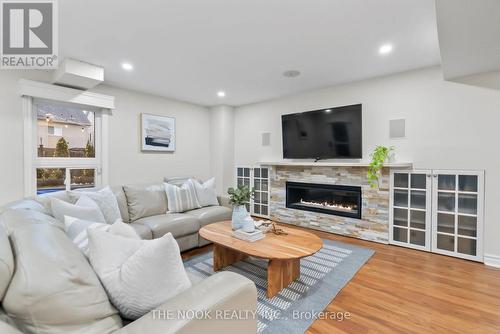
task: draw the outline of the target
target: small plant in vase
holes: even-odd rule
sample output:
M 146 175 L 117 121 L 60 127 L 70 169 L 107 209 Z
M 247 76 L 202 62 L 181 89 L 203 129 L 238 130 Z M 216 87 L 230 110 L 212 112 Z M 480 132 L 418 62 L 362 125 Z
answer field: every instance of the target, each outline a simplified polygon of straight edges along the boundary
M 250 216 L 246 208 L 245 204 L 249 202 L 251 198 L 254 194 L 254 189 L 247 186 L 239 186 L 236 188 L 229 188 L 228 191 L 230 202 L 233 206 L 232 221 L 232 227 L 234 231 L 243 227 L 243 223 L 246 218 Z
M 371 155 L 372 160 L 369 165 L 367 175 L 368 181 L 371 187 L 375 188 L 379 186 L 379 180 L 381 176 L 381 172 L 383 165 L 387 160 L 394 149 L 393 147 L 377 146 Z

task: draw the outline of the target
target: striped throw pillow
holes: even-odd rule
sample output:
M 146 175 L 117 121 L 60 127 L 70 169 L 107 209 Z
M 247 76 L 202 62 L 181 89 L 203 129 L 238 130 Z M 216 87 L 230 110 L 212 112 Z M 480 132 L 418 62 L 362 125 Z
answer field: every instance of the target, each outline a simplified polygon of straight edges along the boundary
M 198 200 L 195 187 L 194 187 L 193 183 L 188 180 L 180 187 L 169 183 L 165 183 L 165 189 L 167 197 L 168 205 L 168 213 L 181 213 L 190 210 L 196 209 L 201 207 Z

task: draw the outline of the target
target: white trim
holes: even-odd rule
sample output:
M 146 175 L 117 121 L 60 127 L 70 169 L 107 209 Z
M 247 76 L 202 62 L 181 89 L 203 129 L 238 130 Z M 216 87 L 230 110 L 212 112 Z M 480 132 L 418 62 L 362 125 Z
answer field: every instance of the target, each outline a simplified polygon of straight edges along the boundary
M 342 161 L 332 162 L 320 161 L 316 162 L 312 161 L 306 161 L 284 160 L 279 160 L 275 161 L 263 161 L 259 163 L 260 165 L 271 166 L 300 166 L 323 167 L 369 167 L 370 163 L 369 162 L 355 161 L 348 161 L 346 162 Z M 392 168 L 398 168 L 413 169 L 413 163 L 409 162 L 401 162 L 399 163 L 384 163 L 383 167 Z
M 484 254 L 484 263 L 485 265 L 497 268 L 500 268 L 500 256 L 489 254 Z
M 107 109 L 115 109 L 115 103 L 114 105 L 115 98 L 112 96 L 85 91 L 34 81 L 23 79 L 19 80 L 19 95 L 24 96 L 34 97 L 65 102 L 73 103 Z
M 108 158 L 109 148 L 108 128 L 109 120 L 109 109 L 103 108 L 93 110 L 95 117 L 94 129 L 95 131 L 95 158 L 39 158 L 37 149 L 38 145 L 37 138 L 37 117 L 34 108 L 33 97 L 25 95 L 22 98 L 24 126 L 24 196 L 32 196 L 36 194 L 36 168 L 66 168 L 66 181 L 69 182 L 69 171 L 72 169 L 95 169 L 94 186 L 99 187 L 108 184 L 109 178 L 109 162 Z M 66 101 L 56 101 L 56 103 L 65 103 L 76 104 Z M 57 86 L 42 84 L 53 88 Z M 67 182 L 67 190 L 71 184 Z
M 109 110 L 103 110 L 101 113 L 101 138 L 100 142 L 101 152 L 100 156 L 101 160 L 101 168 L 96 173 L 101 176 L 101 185 L 109 185 L 109 130 L 108 132 L 109 126 L 109 118 L 111 111 Z
M 33 122 L 32 101 L 32 97 L 23 96 L 22 99 L 23 124 L 24 124 L 23 130 L 24 134 L 23 148 L 24 150 L 24 159 L 23 163 L 24 167 L 24 176 L 23 180 L 24 184 L 24 195 L 29 196 L 33 194 L 32 190 L 34 182 L 33 177 L 33 170 L 32 165 L 34 148 L 33 141 L 33 127 L 35 123 Z

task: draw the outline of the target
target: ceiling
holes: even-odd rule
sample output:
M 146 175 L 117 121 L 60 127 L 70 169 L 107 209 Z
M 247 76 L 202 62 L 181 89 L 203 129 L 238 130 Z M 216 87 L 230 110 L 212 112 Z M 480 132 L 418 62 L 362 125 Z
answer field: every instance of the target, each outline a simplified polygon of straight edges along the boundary
M 143 1 L 121 0 L 60 0 L 60 55 L 104 66 L 106 82 L 117 86 L 208 106 L 223 104 L 238 106 L 288 95 L 317 88 L 439 64 L 440 58 L 437 34 L 434 0 L 205 0 L 153 0 Z M 394 49 L 392 53 L 382 56 L 377 51 L 383 43 L 393 43 Z M 299 70 L 301 75 L 295 78 L 286 78 L 281 74 L 287 70 Z M 125 61 L 133 63 L 134 71 L 124 72 L 120 64 Z M 226 91 L 226 98 L 216 97 L 219 90 Z
M 453 79 L 500 70 L 500 0 L 494 0 L 437 0 L 437 12 L 440 44 L 443 61 L 443 74 L 446 79 Z

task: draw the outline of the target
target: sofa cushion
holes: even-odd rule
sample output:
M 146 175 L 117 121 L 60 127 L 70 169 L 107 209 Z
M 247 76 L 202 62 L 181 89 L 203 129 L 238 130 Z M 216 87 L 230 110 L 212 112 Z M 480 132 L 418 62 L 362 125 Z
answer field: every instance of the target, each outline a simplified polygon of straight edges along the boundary
M 4 296 L 11 279 L 14 272 L 14 260 L 8 236 L 3 226 L 0 223 L 0 303 Z
M 0 223 L 5 229 L 8 236 L 17 228 L 27 224 L 48 224 L 56 227 L 64 231 L 64 222 L 60 221 L 49 215 L 44 213 L 32 210 L 26 209 L 8 209 L 0 215 Z
M 72 191 L 68 192 L 69 197 L 77 201 L 83 195 L 88 197 L 96 203 L 100 209 L 104 217 L 107 224 L 112 224 L 118 220 L 122 220 L 120 211 L 116 197 L 109 187 L 104 188 L 99 190 L 92 190 L 84 189 Z
M 58 221 L 64 222 L 64 216 L 69 216 L 73 217 L 92 221 L 105 223 L 105 219 L 99 207 L 93 200 L 86 196 L 82 195 L 75 204 L 68 203 L 64 201 L 54 198 L 51 199 L 51 204 L 53 215 Z
M 215 181 L 215 177 L 211 178 L 203 183 L 198 182 L 197 180 L 191 179 L 190 181 L 193 185 L 196 191 L 199 203 L 201 207 L 211 206 L 215 206 L 219 205 L 216 193 Z
M 232 212 L 229 208 L 221 206 L 208 206 L 210 207 L 205 207 L 185 212 L 186 215 L 192 216 L 198 219 L 200 223 L 200 227 L 213 223 L 222 221 L 231 220 Z
M 146 225 L 134 222 L 129 224 L 136 232 L 141 238 L 142 239 L 148 240 L 152 239 L 152 232 L 150 228 Z
M 154 238 L 158 238 L 169 232 L 176 238 L 199 232 L 200 225 L 198 219 L 190 215 L 170 213 L 168 214 L 158 215 L 140 219 L 134 222 L 136 223 L 148 226 L 151 230 Z
M 141 218 L 164 214 L 167 212 L 167 199 L 164 184 L 139 185 L 128 185 L 123 187 L 127 200 L 130 219 L 131 222 Z
M 25 198 L 20 200 L 9 203 L 5 205 L 0 208 L 0 213 L 2 213 L 8 210 L 9 209 L 26 209 L 41 212 L 46 214 L 50 214 L 50 213 L 44 205 L 43 205 L 38 201 L 33 198 Z
M 63 190 L 65 191 L 60 191 L 49 193 L 44 194 L 37 196 L 34 197 L 34 200 L 44 206 L 46 213 L 53 215 L 51 205 L 51 200 L 52 198 L 56 198 L 69 203 L 76 203 L 68 196 L 67 191 Z
M 90 262 L 105 287 L 112 302 L 119 310 L 122 316 L 128 319 L 136 319 L 156 308 L 173 296 L 189 288 L 191 284 L 184 268 L 178 245 L 169 232 L 162 237 L 154 240 L 145 240 L 125 238 L 94 229 L 89 231 Z
M 67 237 L 63 231 L 49 224 L 25 224 L 18 222 L 20 226 L 15 228 L 10 237 L 15 256 L 15 272 L 2 303 L 4 310 L 23 332 L 43 334 L 48 333 L 64 333 L 81 331 L 87 333 L 111 333 L 121 327 L 121 321 L 116 311 L 111 304 L 99 280 L 85 257 Z
M 122 186 L 112 186 L 114 187 L 110 187 L 116 198 L 120 212 L 122 220 L 127 223 L 130 221 L 129 213 L 128 211 L 127 200 Z
M 136 239 L 140 239 L 139 235 L 136 232 L 130 225 L 125 223 L 120 220 L 116 220 L 113 224 L 109 224 L 89 221 L 67 216 L 65 216 L 65 230 L 67 235 L 73 242 L 83 253 L 87 258 L 89 254 L 88 245 L 88 230 L 95 229 L 121 236 Z
M 167 197 L 168 203 L 168 213 L 180 213 L 197 208 L 201 207 L 199 203 L 194 185 L 194 183 L 189 180 L 179 187 L 173 184 L 165 183 L 165 189 Z

